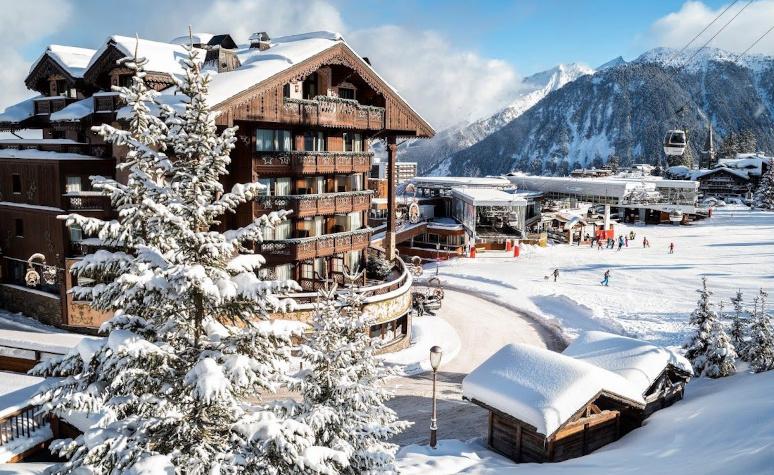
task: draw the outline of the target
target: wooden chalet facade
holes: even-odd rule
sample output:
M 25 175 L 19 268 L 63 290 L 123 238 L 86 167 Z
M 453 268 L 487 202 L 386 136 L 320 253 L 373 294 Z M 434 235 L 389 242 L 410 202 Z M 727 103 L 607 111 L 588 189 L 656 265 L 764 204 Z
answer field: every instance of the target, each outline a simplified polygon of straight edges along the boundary
M 256 249 L 268 259 L 268 277 L 297 280 L 307 294 L 294 295 L 301 310 L 288 318 L 309 318 L 314 291 L 331 282 L 345 283 L 345 275 L 365 268 L 369 255 L 377 252 L 396 262 L 395 271 L 387 281 L 377 281 L 364 274 L 360 283 L 371 298 L 369 305 L 379 305 L 379 320 L 372 332 L 386 340 L 408 340 L 411 278 L 394 252 L 394 215 L 391 211 L 384 249 L 370 249 L 372 230 L 367 226 L 372 193 L 366 186 L 372 160 L 370 141 L 385 139 L 392 171 L 396 160 L 396 144 L 398 137 L 431 137 L 434 131 L 338 34 L 321 32 L 273 39 L 264 33 L 252 35 L 250 45 L 238 46 L 229 35 L 194 35 L 193 47 L 201 49 L 205 68 L 218 69 L 210 85 L 210 101 L 220 127 L 239 126 L 230 174 L 224 178 L 226 188 L 237 182 L 259 181 L 267 186 L 265 195 L 240 208 L 237 213 L 224 219 L 225 227 L 242 226 L 270 210 L 289 209 L 294 212 Z M 36 316 L 36 310 L 22 307 L 25 289 L 18 279 L 18 270 L 34 252 L 44 252 L 47 265 L 59 268 L 63 275 L 49 292 L 60 297 L 60 316 L 43 317 L 52 324 L 94 328 L 104 316 L 90 318 L 76 302 L 66 303 L 73 276 L 64 275 L 69 262 L 83 253 L 79 230 L 68 230 L 55 216 L 72 211 L 92 210 L 102 216 L 110 216 L 109 203 L 89 192 L 88 176 L 96 174 L 113 176 L 124 151 L 103 142 L 90 128 L 101 123 L 124 124 L 128 114 L 118 94 L 111 87 L 129 85 L 132 73 L 116 62 L 135 53 L 148 59 L 146 82 L 160 93 L 159 102 L 179 106 L 179 98 L 172 93 L 173 77 L 183 72 L 178 60 L 186 56 L 181 37 L 168 43 L 112 36 L 96 51 L 52 45 L 34 66 L 25 84 L 42 95 L 6 109 L 0 116 L 0 130 L 42 129 L 42 139 L 0 141 L 0 235 L 2 239 L 3 283 L 12 285 L 19 298 L 9 298 L 0 290 L 0 304 Z M 23 238 L 13 227 L 18 215 L 25 220 Z M 395 202 L 394 186 L 388 188 L 388 199 Z M 76 176 L 81 180 L 76 191 Z
M 467 376 L 463 382 L 463 397 L 489 411 L 488 447 L 518 462 L 532 463 L 558 462 L 588 454 L 638 428 L 649 415 L 682 399 L 685 385 L 691 375 L 690 364 L 680 356 L 642 341 L 601 332 L 585 332 L 561 354 L 548 350 L 520 345 L 507 345 Z

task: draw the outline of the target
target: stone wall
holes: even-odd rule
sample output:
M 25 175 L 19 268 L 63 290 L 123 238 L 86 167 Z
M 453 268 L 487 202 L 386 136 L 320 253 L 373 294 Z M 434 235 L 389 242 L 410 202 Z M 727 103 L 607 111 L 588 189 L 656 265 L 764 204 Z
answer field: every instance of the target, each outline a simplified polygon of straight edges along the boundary
M 0 287 L 0 308 L 13 312 L 20 312 L 30 317 L 50 325 L 59 326 L 63 324 L 61 302 L 59 297 L 55 295 L 47 294 L 41 291 L 29 290 L 19 286 L 7 284 L 2 284 Z

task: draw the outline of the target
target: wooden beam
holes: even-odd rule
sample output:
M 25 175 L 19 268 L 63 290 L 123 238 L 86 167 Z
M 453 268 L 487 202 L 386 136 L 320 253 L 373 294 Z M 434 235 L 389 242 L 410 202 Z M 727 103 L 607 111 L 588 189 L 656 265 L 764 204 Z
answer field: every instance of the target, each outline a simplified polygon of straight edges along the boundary
M 396 136 L 387 136 L 387 147 L 388 163 L 387 167 L 388 205 L 388 217 L 386 225 L 386 230 L 384 244 L 387 260 L 390 261 L 394 260 L 396 256 L 396 217 L 395 215 L 397 206 L 396 199 L 396 180 L 397 182 L 396 171 L 397 151 Z

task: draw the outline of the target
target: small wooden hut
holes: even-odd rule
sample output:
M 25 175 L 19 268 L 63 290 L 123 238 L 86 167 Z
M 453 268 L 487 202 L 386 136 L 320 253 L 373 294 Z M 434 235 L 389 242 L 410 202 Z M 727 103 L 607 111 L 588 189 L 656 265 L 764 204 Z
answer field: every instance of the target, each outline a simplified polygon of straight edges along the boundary
M 667 351 L 642 342 L 639 346 L 629 341 L 604 338 L 602 332 L 594 332 L 589 338 L 567 348 L 571 354 L 577 352 L 579 357 L 525 345 L 508 344 L 463 379 L 463 397 L 490 411 L 488 444 L 491 449 L 519 462 L 557 462 L 585 455 L 619 438 L 637 426 L 652 412 L 682 397 L 682 388 L 690 373 L 684 371 L 678 356 L 671 360 L 663 358 Z M 626 360 L 617 365 L 613 363 L 616 354 L 629 356 L 628 361 L 636 366 L 627 366 Z M 603 350 L 595 355 L 592 349 L 602 343 L 608 344 L 608 362 Z M 662 371 L 656 371 L 657 361 L 663 362 Z M 611 369 L 593 363 L 595 357 L 597 362 L 607 364 Z M 638 355 L 638 350 L 644 350 L 646 354 Z M 635 376 L 643 369 L 644 376 Z

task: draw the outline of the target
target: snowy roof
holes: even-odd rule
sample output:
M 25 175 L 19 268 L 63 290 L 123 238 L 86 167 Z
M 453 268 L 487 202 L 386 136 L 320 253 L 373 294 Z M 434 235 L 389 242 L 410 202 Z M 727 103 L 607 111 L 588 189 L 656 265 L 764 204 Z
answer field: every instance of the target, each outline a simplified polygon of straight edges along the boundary
M 640 392 L 622 376 L 583 361 L 545 349 L 521 344 L 510 344 L 505 346 L 465 377 L 463 381 L 463 396 L 468 399 L 475 400 L 512 416 L 535 427 L 538 433 L 550 436 L 598 394 L 604 392 L 628 400 L 633 404 L 643 406 L 644 402 Z
M 51 44 L 48 46 L 44 53 L 31 65 L 30 72 L 36 67 L 44 57 L 48 56 L 56 62 L 74 78 L 81 78 L 94 56 L 95 50 L 91 49 Z
M 657 346 L 645 341 L 600 331 L 588 331 L 583 333 L 564 350 L 564 354 L 618 374 L 628 380 L 643 395 L 668 365 L 672 366 L 687 373 L 692 374 L 691 363 L 681 355 L 662 347 Z
M 215 35 L 208 33 L 193 33 L 191 36 L 187 35 L 177 37 L 171 40 L 170 43 L 179 45 L 200 44 L 207 44 Z
M 244 45 L 237 50 L 237 55 L 241 63 L 240 67 L 233 71 L 217 74 L 213 73 L 213 77 L 210 84 L 208 101 L 213 106 L 221 103 L 241 92 L 268 79 L 277 74 L 344 41 L 339 33 L 320 31 L 303 34 L 280 37 L 271 40 L 271 47 L 265 51 Z
M 64 153 L 49 151 L 44 151 L 32 149 L 26 149 L 22 150 L 16 149 L 0 149 L 0 159 L 33 159 L 56 160 L 107 160 L 102 158 L 75 153 Z
M 525 190 L 592 196 L 598 196 L 622 199 L 636 190 L 655 188 L 652 184 L 640 181 L 630 181 L 614 179 L 559 177 L 553 177 L 522 175 L 512 175 L 507 178 L 520 189 Z
M 93 105 L 94 101 L 93 97 L 88 97 L 88 98 L 72 103 L 59 111 L 55 112 L 50 115 L 50 121 L 54 122 L 63 121 L 78 121 L 93 113 Z
M 24 100 L 8 107 L 0 114 L 0 123 L 18 123 L 33 116 L 34 114 L 34 100 L 44 96 L 39 95 Z
M 491 188 L 477 187 L 473 188 L 463 187 L 454 187 L 452 190 L 452 196 L 467 202 L 475 206 L 526 206 L 527 202 L 523 197 L 506 192 L 498 188 Z
M 85 70 L 89 70 L 112 44 L 127 57 L 133 57 L 136 49 L 138 57 L 144 58 L 148 61 L 145 67 L 146 71 L 160 72 L 180 76 L 184 75 L 184 68 L 179 61 L 189 56 L 186 49 L 180 45 L 130 37 L 115 35 L 108 38 L 104 45 L 93 55 Z M 198 58 L 203 61 L 205 56 L 203 51 Z
M 508 179 L 501 177 L 412 177 L 410 182 L 422 187 L 460 187 L 464 186 L 469 188 L 472 187 L 500 187 L 509 188 L 514 187 Z

